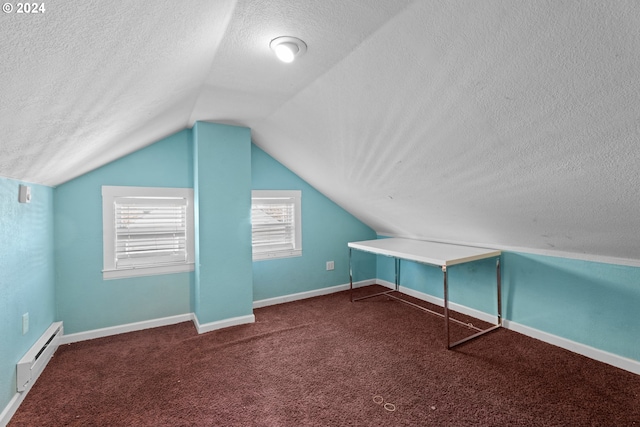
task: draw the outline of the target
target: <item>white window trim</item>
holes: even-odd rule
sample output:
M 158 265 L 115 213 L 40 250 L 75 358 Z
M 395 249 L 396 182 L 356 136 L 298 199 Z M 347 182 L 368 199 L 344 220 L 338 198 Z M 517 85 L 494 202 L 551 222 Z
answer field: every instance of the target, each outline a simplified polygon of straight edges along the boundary
M 295 241 L 294 250 L 275 250 L 267 252 L 257 253 L 252 254 L 253 261 L 258 261 L 272 259 L 289 258 L 302 256 L 302 229 L 301 224 L 302 220 L 301 207 L 301 190 L 252 190 L 252 206 L 253 204 L 253 198 L 294 198 L 294 209 Z
M 133 277 L 167 274 L 193 271 L 195 263 L 194 224 L 194 196 L 193 189 L 189 188 L 134 187 L 124 186 L 102 186 L 103 214 L 103 279 L 106 280 Z M 117 197 L 179 197 L 187 199 L 187 262 L 168 265 L 137 267 L 116 268 L 115 259 L 115 221 L 114 202 Z

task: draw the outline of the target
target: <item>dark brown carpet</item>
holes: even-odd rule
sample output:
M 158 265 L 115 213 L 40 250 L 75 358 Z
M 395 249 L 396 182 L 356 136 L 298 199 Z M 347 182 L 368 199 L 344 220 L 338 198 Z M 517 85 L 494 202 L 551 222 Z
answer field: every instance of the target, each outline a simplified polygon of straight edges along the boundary
M 62 346 L 14 416 L 9 426 L 440 426 L 640 426 L 640 376 L 586 358 L 507 330 L 493 332 L 451 351 L 444 348 L 443 319 L 384 297 L 351 303 L 346 292 L 255 310 L 256 323 L 198 335 L 191 322 Z M 457 337 L 469 333 L 461 326 L 452 327 Z

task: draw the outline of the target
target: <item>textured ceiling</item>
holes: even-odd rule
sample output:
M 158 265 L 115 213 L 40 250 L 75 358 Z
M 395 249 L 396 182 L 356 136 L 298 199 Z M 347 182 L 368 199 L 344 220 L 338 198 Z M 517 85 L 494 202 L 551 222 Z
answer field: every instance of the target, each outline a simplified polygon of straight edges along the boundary
M 0 175 L 54 186 L 202 120 L 250 126 L 255 143 L 344 208 L 383 234 L 493 246 L 640 260 L 640 1 L 388 1 L 384 0 L 164 1 L 121 1 L 68 0 L 47 2 L 44 15 L 0 15 Z M 268 48 L 269 40 L 281 35 L 300 36 L 309 46 L 307 54 L 292 64 L 279 63 Z

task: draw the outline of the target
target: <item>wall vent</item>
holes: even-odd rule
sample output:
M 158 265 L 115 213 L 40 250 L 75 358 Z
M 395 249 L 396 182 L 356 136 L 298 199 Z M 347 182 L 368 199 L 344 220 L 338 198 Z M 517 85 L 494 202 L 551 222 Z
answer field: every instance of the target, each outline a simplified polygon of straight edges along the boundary
M 59 344 L 60 339 L 63 334 L 63 322 L 54 322 L 29 350 L 17 364 L 17 392 L 23 392 L 35 382 L 55 352 Z

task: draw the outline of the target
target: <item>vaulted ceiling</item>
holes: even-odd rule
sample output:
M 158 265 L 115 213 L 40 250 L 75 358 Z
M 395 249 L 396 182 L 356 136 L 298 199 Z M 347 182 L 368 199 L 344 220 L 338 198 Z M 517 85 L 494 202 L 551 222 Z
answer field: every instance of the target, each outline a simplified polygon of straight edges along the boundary
M 380 233 L 432 240 L 640 260 L 640 1 L 391 0 L 255 0 L 121 1 L 67 0 L 46 2 L 44 14 L 1 13 L 0 22 L 0 176 L 55 186 L 202 120 L 250 126 L 254 143 Z M 268 46 L 271 39 L 284 35 L 296 36 L 307 42 L 308 52 L 292 64 L 279 63 Z

